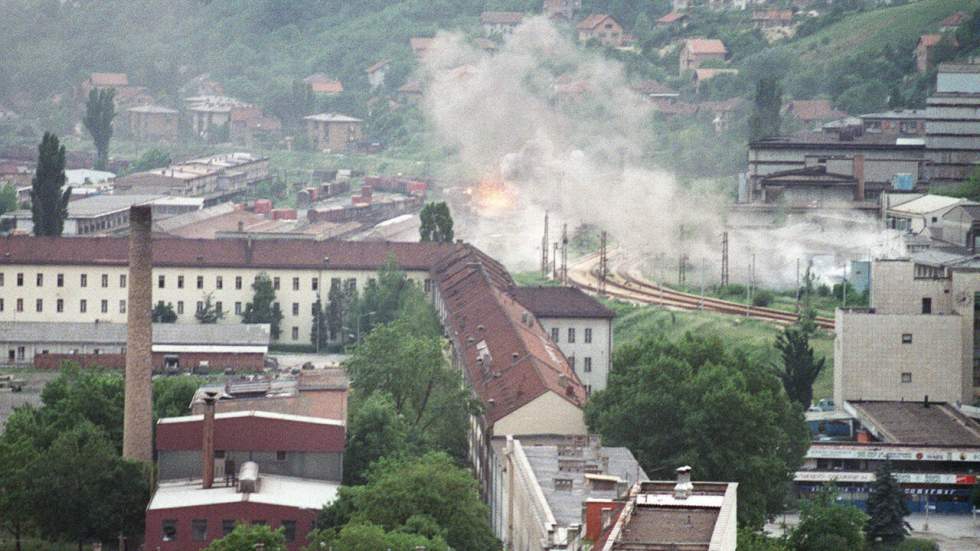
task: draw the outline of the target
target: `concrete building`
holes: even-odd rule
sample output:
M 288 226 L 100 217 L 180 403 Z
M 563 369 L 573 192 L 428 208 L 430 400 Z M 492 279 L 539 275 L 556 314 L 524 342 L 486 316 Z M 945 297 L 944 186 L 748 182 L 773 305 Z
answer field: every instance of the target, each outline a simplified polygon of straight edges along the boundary
M 0 363 L 11 367 L 60 368 L 62 361 L 76 362 L 83 366 L 94 365 L 109 368 L 122 368 L 126 349 L 127 329 L 126 323 L 84 322 L 70 321 L 72 315 L 65 320 L 54 322 L 0 321 Z M 153 325 L 152 365 L 155 372 L 177 369 L 189 370 L 200 367 L 204 361 L 210 369 L 256 370 L 263 368 L 270 340 L 269 325 L 220 324 L 196 325 L 159 323 Z M 127 313 L 127 302 L 124 298 L 114 302 L 89 293 L 80 297 L 58 298 L 48 304 L 37 298 L 30 308 L 50 309 L 60 316 L 65 316 L 64 311 L 75 309 L 85 302 L 85 308 L 109 316 L 109 312 L 121 315 Z M 108 282 L 108 274 L 103 274 L 102 282 L 108 286 L 117 282 Z M 17 310 L 17 298 L 8 307 Z M 93 287 L 100 288 L 97 281 L 93 281 Z
M 640 480 L 646 480 L 646 475 L 629 450 L 622 447 L 601 447 L 597 437 L 580 437 L 567 439 L 555 445 L 539 444 L 526 445 L 519 439 L 507 437 L 505 449 L 506 473 L 504 484 L 504 503 L 496 503 L 492 514 L 501 521 L 494 523 L 503 529 L 497 535 L 507 549 L 524 550 L 559 550 L 576 551 L 585 547 L 583 510 L 594 500 L 610 501 L 622 497 L 628 488 Z
M 133 174 L 117 179 L 114 183 L 114 193 L 119 194 L 134 194 L 149 193 L 172 196 L 203 199 L 204 207 L 208 207 L 243 196 L 248 190 L 269 177 L 269 158 L 255 156 L 244 151 L 196 159 L 174 164 L 167 167 Z
M 452 345 L 453 365 L 460 370 L 476 398 L 483 404 L 483 412 L 471 417 L 468 454 L 486 502 L 502 503 L 504 483 L 503 437 L 563 437 L 587 434 L 582 409 L 587 398 L 585 389 L 558 346 L 551 342 L 540 321 L 510 294 L 516 286 L 502 265 L 472 247 L 463 245 L 440 259 L 433 265 L 434 304 Z M 501 519 L 493 517 L 494 528 L 499 532 Z
M 625 498 L 616 500 L 592 500 L 587 503 L 585 536 L 592 544 L 591 549 L 605 551 L 654 551 L 669 550 L 714 551 L 735 551 L 737 544 L 737 483 L 691 481 L 691 467 L 677 468 L 677 481 L 647 481 L 636 483 Z
M 925 120 L 926 114 L 924 110 L 896 110 L 883 112 L 860 115 L 865 133 L 876 133 L 907 136 L 921 136 L 925 134 Z
M 844 501 L 863 509 L 875 479 L 875 470 L 885 461 L 891 462 L 894 476 L 904 491 L 909 509 L 914 512 L 924 512 L 927 505 L 934 506 L 937 513 L 970 513 L 969 498 L 980 468 L 980 425 L 952 404 L 920 400 L 900 402 L 890 401 L 849 401 L 842 404 L 842 410 L 833 414 L 838 423 L 847 423 L 850 429 L 842 436 L 824 437 L 831 420 L 820 421 L 813 442 L 805 456 L 804 463 L 794 476 L 796 491 L 803 498 L 833 483 Z
M 187 202 L 161 195 L 137 194 L 139 195 L 96 195 L 68 202 L 68 215 L 64 223 L 63 236 L 104 235 L 126 230 L 129 226 L 129 208 L 136 205 L 146 205 L 151 207 L 157 217 L 162 218 L 200 209 L 203 205 L 199 202 Z M 23 209 L 3 214 L 0 218 L 0 230 L 32 233 L 34 228 L 31 210 Z
M 914 234 L 921 234 L 925 231 L 939 228 L 942 224 L 942 217 L 953 208 L 959 205 L 971 203 L 966 199 L 938 195 L 907 193 L 889 193 L 882 197 L 883 214 L 886 227 Z
M 579 42 L 587 42 L 591 40 L 595 40 L 607 47 L 620 47 L 624 45 L 626 41 L 626 34 L 621 24 L 609 14 L 591 14 L 576 25 L 577 38 Z
M 695 69 L 701 66 L 701 64 L 708 60 L 725 61 L 728 52 L 723 42 L 717 39 L 694 38 L 685 40 L 681 47 L 679 59 L 679 72 L 683 74 L 685 71 Z
M 144 105 L 130 108 L 126 110 L 126 124 L 124 128 L 130 137 L 143 141 L 163 141 L 174 142 L 178 140 L 179 114 L 177 110 L 155 105 Z
M 337 152 L 346 151 L 363 138 L 363 120 L 350 116 L 328 113 L 322 113 L 305 117 L 309 140 L 315 149 Z
M 514 297 L 539 320 L 553 342 L 558 345 L 583 384 L 587 393 L 605 389 L 611 364 L 614 312 L 602 305 L 599 301 L 576 288 L 568 287 L 519 287 L 514 290 Z
M 980 234 L 980 207 L 968 204 L 955 206 L 944 214 L 933 245 L 899 259 L 879 259 L 872 262 L 870 308 L 865 310 L 837 310 L 836 317 L 834 388 L 835 403 L 840 404 L 848 400 L 922 400 L 927 397 L 933 401 L 973 404 L 980 394 L 980 341 L 976 324 L 980 310 L 980 257 L 976 251 Z
M 430 290 L 429 271 L 437 260 L 455 248 L 453 244 L 320 241 L 309 240 L 187 239 L 163 238 L 154 240 L 153 302 L 173 303 L 180 324 L 200 325 L 195 318 L 196 304 L 210 294 L 214 303 L 221 302 L 226 315 L 218 324 L 239 324 L 246 304 L 253 299 L 251 284 L 258 275 L 264 273 L 272 279 L 284 318 L 278 343 L 304 345 L 309 343 L 312 324 L 311 306 L 334 281 L 360 289 L 375 275 L 389 254 L 394 254 L 399 265 L 412 280 Z M 128 295 L 121 276 L 126 274 L 127 257 L 126 240 L 118 238 L 65 237 L 61 238 L 15 236 L 0 239 L 0 321 L 56 322 L 60 321 L 125 323 L 127 317 L 115 307 Z M 103 299 L 109 302 L 108 312 L 103 314 L 98 306 Z M 58 313 L 54 305 L 59 298 L 64 300 L 64 311 Z M 35 307 L 39 299 L 44 307 L 39 312 Z M 108 285 L 101 287 L 103 273 Z
M 493 11 L 486 11 L 481 13 L 480 18 L 481 25 L 485 36 L 499 36 L 508 34 L 523 21 L 524 14 L 521 12 Z
M 345 421 L 253 411 L 215 414 L 213 400 L 209 399 L 207 411 L 201 415 L 159 419 L 157 426 L 158 476 L 161 481 L 147 507 L 145 540 L 146 546 L 166 551 L 198 550 L 230 532 L 237 522 L 259 523 L 282 529 L 289 551 L 298 551 L 303 545 L 321 509 L 336 499 L 341 480 L 345 439 Z
M 328 419 L 347 419 L 347 400 L 349 383 L 343 368 L 323 368 L 312 370 L 302 370 L 297 376 L 278 376 L 274 378 L 265 377 L 258 379 L 234 380 L 202 386 L 190 403 L 191 414 L 204 414 L 204 398 L 210 392 L 216 398 L 215 407 L 217 413 L 252 411 L 316 417 Z
M 940 65 L 937 75 L 936 92 L 928 98 L 925 113 L 925 135 L 926 157 L 931 162 L 930 173 L 930 182 L 937 186 L 951 185 L 966 180 L 980 164 L 980 64 L 944 64 Z

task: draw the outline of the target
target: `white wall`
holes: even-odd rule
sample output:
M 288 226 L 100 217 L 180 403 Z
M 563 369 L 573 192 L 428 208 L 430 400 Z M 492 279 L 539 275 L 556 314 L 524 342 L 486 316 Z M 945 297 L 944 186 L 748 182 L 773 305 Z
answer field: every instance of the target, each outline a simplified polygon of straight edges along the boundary
M 611 366 L 612 320 L 591 318 L 538 318 L 545 330 L 568 358 L 571 365 L 574 356 L 574 369 L 582 383 L 593 392 L 606 388 L 608 376 Z M 569 342 L 569 329 L 574 329 L 575 343 Z M 586 329 L 591 329 L 591 343 L 586 343 Z M 591 359 L 591 371 L 586 371 L 586 358 Z M 556 329 L 558 332 L 557 339 L 554 338 Z

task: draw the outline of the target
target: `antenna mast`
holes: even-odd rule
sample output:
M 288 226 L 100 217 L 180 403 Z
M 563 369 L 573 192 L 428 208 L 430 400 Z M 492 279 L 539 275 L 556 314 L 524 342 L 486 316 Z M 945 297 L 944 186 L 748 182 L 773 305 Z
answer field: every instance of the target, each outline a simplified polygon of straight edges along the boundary
M 544 221 L 544 230 L 541 248 L 542 253 L 541 266 L 542 276 L 547 278 L 549 270 L 549 258 L 548 249 L 549 241 L 548 237 L 549 223 L 549 216 L 546 210 Z

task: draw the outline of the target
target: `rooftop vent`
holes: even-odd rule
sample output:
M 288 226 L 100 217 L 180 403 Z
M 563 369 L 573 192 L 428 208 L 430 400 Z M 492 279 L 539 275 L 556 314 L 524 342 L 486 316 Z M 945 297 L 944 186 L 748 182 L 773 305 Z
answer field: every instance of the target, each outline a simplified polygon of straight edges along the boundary
M 239 493 L 254 493 L 257 491 L 259 475 L 259 469 L 258 464 L 252 461 L 244 462 L 239 473 L 238 489 Z
M 693 485 L 691 481 L 691 474 L 692 468 L 689 466 L 683 466 L 676 469 L 677 477 L 677 482 L 674 488 L 674 498 L 680 500 L 684 500 L 691 496 L 693 489 Z

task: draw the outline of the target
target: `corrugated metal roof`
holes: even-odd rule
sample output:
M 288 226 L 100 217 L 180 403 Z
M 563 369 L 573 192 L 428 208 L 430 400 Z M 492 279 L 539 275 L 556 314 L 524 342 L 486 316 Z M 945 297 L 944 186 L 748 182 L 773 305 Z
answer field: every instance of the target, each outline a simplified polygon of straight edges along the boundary
M 966 201 L 965 199 L 938 195 L 926 195 L 924 196 L 891 208 L 892 211 L 910 214 L 925 214 L 957 205 Z

